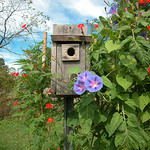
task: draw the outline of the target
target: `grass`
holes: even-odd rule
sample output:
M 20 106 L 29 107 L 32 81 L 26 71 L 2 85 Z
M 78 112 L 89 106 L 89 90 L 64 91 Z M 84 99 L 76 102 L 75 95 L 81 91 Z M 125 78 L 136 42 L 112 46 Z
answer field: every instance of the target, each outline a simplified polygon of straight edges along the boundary
M 29 136 L 28 131 L 28 130 L 23 124 L 22 122 L 21 124 L 21 120 L 20 120 L 16 118 L 17 119 L 11 119 L 7 118 L 1 121 L 0 122 L 0 150 L 30 150 L 30 140 L 31 136 Z

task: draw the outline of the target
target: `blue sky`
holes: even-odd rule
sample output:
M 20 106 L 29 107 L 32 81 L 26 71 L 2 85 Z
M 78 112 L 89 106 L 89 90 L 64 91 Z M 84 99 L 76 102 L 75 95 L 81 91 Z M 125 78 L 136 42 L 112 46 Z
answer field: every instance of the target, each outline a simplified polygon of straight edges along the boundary
M 38 11 L 42 11 L 44 14 L 49 16 L 50 17 L 50 21 L 47 21 L 47 24 L 50 28 L 50 30 L 45 32 L 48 32 L 48 41 L 50 44 L 50 35 L 52 35 L 52 25 L 55 24 L 73 24 L 77 25 L 81 23 L 85 24 L 87 19 L 90 20 L 97 18 L 100 16 L 106 17 L 106 13 L 104 9 L 104 7 L 107 7 L 107 12 L 108 12 L 110 8 L 105 4 L 103 0 L 33 0 L 33 4 L 36 10 Z M 7 52 L 9 51 L 0 51 L 0 57 L 3 57 L 5 60 L 6 65 L 8 65 L 10 67 L 14 67 L 17 69 L 21 66 L 16 66 L 14 62 L 18 59 L 24 57 L 22 50 L 22 48 L 25 49 L 27 48 L 29 43 L 25 43 L 22 38 L 12 41 L 14 42 L 10 44 L 9 43 L 8 48 L 9 48 L 15 52 L 21 54 L 20 56 Z M 44 29 L 41 28 L 40 31 L 43 33 L 39 35 L 36 34 L 33 34 L 35 41 L 42 41 Z M 113 0 L 108 1 L 111 3 L 112 1 Z

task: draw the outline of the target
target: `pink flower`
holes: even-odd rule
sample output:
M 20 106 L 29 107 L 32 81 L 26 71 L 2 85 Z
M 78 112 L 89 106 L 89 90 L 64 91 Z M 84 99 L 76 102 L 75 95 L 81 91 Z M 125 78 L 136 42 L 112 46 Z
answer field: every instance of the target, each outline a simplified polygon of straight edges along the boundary
M 128 12 L 127 8 L 124 8 L 125 12 Z
M 35 68 L 37 66 L 34 65 L 33 67 Z
M 140 18 L 142 14 L 142 12 L 139 12 L 138 17 Z
M 130 3 L 130 1 L 128 0 L 125 1 L 128 3 Z

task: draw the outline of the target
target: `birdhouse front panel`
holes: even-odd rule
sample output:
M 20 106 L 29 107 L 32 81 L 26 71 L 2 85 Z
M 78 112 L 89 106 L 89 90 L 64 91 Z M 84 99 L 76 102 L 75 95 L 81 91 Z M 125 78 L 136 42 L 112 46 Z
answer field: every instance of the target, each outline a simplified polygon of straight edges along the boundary
M 86 58 L 87 54 L 86 49 L 88 49 L 91 40 L 91 36 L 87 36 L 87 31 L 86 29 L 85 34 L 84 36 L 80 34 L 81 30 L 80 28 L 79 31 L 76 25 L 54 25 L 53 29 L 54 29 L 52 37 L 52 50 L 51 69 L 51 74 L 52 72 L 54 78 L 51 82 L 51 91 L 55 93 L 57 96 L 76 95 L 74 91 L 69 86 L 68 88 L 68 83 L 78 76 L 75 74 L 70 74 L 68 73 L 68 69 L 75 66 L 79 66 L 82 72 L 86 71 L 89 67 L 89 63 L 86 62 Z M 75 32 L 76 31 L 76 34 L 75 36 Z M 57 30 L 59 31 L 54 31 Z M 56 35 L 59 34 L 61 35 Z M 86 28 L 87 29 L 87 25 Z

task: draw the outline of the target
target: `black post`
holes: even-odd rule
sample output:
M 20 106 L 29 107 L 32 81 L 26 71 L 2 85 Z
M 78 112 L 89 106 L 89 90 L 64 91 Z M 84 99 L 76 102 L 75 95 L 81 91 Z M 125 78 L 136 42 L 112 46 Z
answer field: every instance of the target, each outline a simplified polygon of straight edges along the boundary
M 64 150 L 73 150 L 73 145 L 71 145 L 71 144 L 67 142 L 67 135 L 68 133 L 71 134 L 73 133 L 73 129 L 71 127 L 67 127 L 67 120 L 69 113 L 71 113 L 73 109 L 73 104 L 74 98 L 70 96 L 69 96 L 65 98 L 64 99 L 64 131 L 65 135 L 64 140 Z M 70 131 L 67 131 L 68 130 Z

